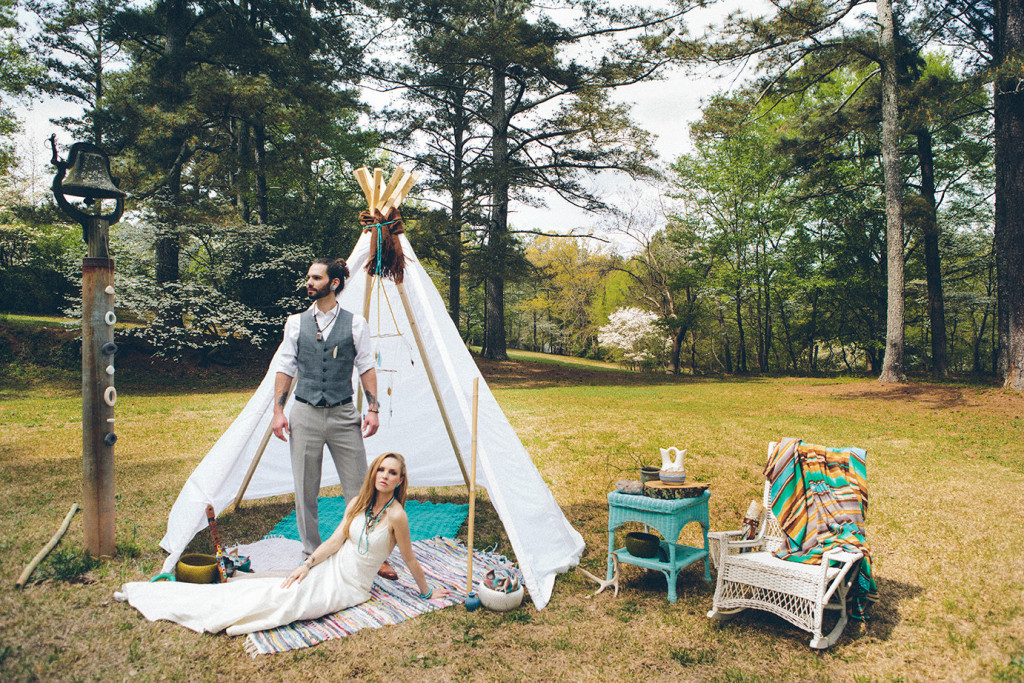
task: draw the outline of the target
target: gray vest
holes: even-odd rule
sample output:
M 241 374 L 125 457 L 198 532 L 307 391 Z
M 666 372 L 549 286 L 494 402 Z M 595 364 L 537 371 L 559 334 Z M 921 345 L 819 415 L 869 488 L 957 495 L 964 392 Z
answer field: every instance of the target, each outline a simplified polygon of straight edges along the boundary
M 352 313 L 341 309 L 327 338 L 317 342 L 317 327 L 311 310 L 300 314 L 300 329 L 297 344 L 298 378 L 294 395 L 315 406 L 323 400 L 329 405 L 336 405 L 353 395 L 352 379 L 353 364 L 356 353 L 352 332 Z

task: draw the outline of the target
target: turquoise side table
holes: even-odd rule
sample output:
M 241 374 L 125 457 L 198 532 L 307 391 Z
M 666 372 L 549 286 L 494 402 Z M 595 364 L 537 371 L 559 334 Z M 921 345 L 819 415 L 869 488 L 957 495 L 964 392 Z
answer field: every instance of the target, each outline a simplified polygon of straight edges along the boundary
M 699 560 L 704 560 L 705 582 L 711 582 L 708 539 L 709 521 L 708 503 L 711 491 L 705 491 L 700 497 L 671 500 L 656 499 L 640 495 L 625 494 L 614 491 L 608 494 L 609 505 L 607 579 L 613 579 L 613 554 L 618 557 L 619 562 L 656 570 L 665 574 L 668 584 L 668 602 L 676 602 L 676 578 L 680 570 Z M 655 529 L 662 535 L 661 550 L 657 558 L 644 558 L 633 556 L 625 547 L 614 549 L 615 531 L 623 523 L 631 521 L 639 522 Z M 697 522 L 701 525 L 704 545 L 703 549 L 677 543 L 681 531 L 689 522 Z M 668 557 L 664 562 L 662 556 Z

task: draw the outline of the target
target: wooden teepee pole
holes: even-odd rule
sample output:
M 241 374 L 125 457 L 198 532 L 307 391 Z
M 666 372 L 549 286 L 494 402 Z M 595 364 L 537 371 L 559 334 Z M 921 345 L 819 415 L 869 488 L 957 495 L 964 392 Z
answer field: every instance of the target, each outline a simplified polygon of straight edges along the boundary
M 367 270 L 366 277 L 366 281 L 363 308 L 363 317 L 369 326 L 369 313 L 374 276 Z M 363 391 L 361 381 L 357 387 L 357 400 L 356 405 L 358 414 L 362 415 Z
M 471 480 L 466 470 L 463 456 L 457 442 L 447 408 L 441 396 L 433 369 L 425 347 L 412 305 L 405 288 L 404 283 L 397 283 L 397 288 L 419 352 L 430 385 L 440 412 L 441 416 L 455 454 L 457 462 L 467 487 L 471 486 Z
M 473 563 L 475 508 L 475 487 L 476 471 L 477 437 L 478 393 L 479 378 L 474 376 L 473 385 L 471 460 L 471 475 L 468 486 L 469 490 L 468 556 L 467 565 L 467 596 L 473 592 Z
M 255 453 L 241 485 L 233 501 L 227 510 L 232 512 L 236 510 L 240 504 L 249 484 L 269 442 L 271 436 L 273 432 L 272 428 L 269 424 Z M 297 375 L 292 380 L 288 395 L 290 397 L 295 388 L 297 381 Z

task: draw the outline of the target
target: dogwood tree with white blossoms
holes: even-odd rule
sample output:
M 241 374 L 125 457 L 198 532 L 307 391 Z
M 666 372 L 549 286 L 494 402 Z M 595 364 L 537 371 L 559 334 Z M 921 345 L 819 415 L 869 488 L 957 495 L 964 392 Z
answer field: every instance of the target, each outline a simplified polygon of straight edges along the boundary
M 648 367 L 655 367 L 663 362 L 669 340 L 664 331 L 657 326 L 658 315 L 635 307 L 627 307 L 618 309 L 609 315 L 609 322 L 600 328 L 597 341 L 601 346 L 611 349 L 614 355 L 633 366 Z

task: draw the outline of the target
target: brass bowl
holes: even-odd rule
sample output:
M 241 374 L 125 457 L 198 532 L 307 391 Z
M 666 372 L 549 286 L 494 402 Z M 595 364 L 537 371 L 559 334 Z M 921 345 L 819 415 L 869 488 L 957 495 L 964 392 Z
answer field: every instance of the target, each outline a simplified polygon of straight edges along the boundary
M 626 534 L 625 544 L 626 548 L 631 555 L 642 558 L 652 558 L 656 556 L 660 545 L 660 541 L 658 536 L 652 534 L 641 532 L 630 532 Z
M 212 583 L 219 580 L 218 560 L 215 556 L 197 553 L 189 553 L 181 556 L 175 568 L 175 573 L 177 580 L 190 583 Z

